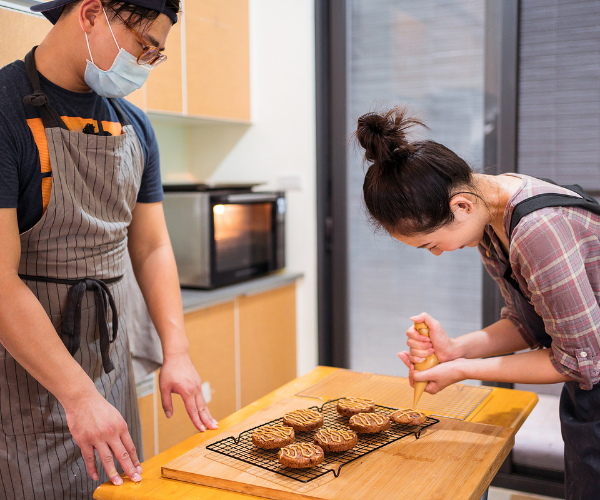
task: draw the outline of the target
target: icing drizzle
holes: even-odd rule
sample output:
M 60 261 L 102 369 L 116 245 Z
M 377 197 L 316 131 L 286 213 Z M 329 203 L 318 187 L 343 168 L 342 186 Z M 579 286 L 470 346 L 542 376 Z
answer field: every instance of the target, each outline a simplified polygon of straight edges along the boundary
M 300 409 L 286 414 L 284 418 L 288 421 L 294 423 L 298 425 L 305 425 L 320 420 L 320 415 L 317 411 L 309 409 Z
M 351 423 L 367 426 L 373 425 L 374 424 L 379 425 L 383 425 L 387 419 L 384 416 L 373 413 L 360 413 L 350 418 Z
M 309 443 L 295 443 L 289 445 L 286 447 L 281 449 L 281 456 L 288 456 L 293 459 L 298 458 L 299 454 L 300 455 L 305 458 L 311 458 L 315 456 L 319 456 L 320 452 L 317 447 Z
M 396 411 L 393 415 L 394 417 L 399 418 L 403 416 L 407 415 L 411 417 L 415 414 L 417 414 L 417 416 L 427 418 L 425 413 L 415 409 L 407 408 L 409 409 L 400 410 Z
M 374 405 L 373 401 L 368 399 L 355 397 L 349 397 L 340 401 L 340 405 L 346 407 L 350 409 L 356 409 L 369 408 Z
M 293 433 L 293 429 L 291 427 L 279 425 L 274 425 L 270 426 L 266 426 L 258 429 L 252 434 L 263 441 L 268 441 L 275 440 L 278 438 L 286 439 L 292 437 Z
M 320 439 L 325 442 L 331 441 L 335 443 L 341 443 L 345 441 L 350 441 L 354 439 L 355 435 L 354 433 L 350 431 L 337 429 L 326 428 L 320 430 L 316 433 L 316 437 Z

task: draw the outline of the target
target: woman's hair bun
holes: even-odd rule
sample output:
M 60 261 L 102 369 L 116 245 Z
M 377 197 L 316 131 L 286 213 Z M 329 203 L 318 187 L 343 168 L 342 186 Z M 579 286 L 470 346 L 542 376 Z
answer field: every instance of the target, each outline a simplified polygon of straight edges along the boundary
M 397 106 L 384 113 L 369 112 L 361 116 L 358 120 L 356 138 L 365 151 L 365 160 L 372 162 L 380 162 L 385 161 L 396 155 L 408 155 L 415 149 L 407 139 L 407 130 L 416 125 L 427 127 L 420 119 L 408 115 L 407 107 Z

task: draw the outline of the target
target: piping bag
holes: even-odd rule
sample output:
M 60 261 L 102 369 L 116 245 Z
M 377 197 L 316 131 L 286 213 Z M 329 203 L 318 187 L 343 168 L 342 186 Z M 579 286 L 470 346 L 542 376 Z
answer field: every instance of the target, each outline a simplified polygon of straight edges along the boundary
M 433 367 L 439 364 L 439 361 L 437 357 L 434 353 L 421 362 L 414 365 L 416 370 L 423 371 Z M 416 408 L 417 404 L 423 393 L 427 385 L 428 381 L 415 382 L 414 383 L 414 395 L 413 408 Z M 425 323 L 415 323 L 414 326 L 417 331 L 423 335 L 429 337 L 429 329 Z

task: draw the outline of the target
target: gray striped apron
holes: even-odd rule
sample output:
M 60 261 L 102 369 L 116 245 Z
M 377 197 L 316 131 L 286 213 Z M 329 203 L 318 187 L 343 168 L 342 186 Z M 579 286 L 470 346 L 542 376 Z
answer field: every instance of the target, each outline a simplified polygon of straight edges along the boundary
M 35 93 L 25 98 L 25 103 L 36 106 L 44 123 L 51 163 L 52 191 L 48 206 L 41 219 L 34 227 L 20 236 L 22 250 L 18 273 L 44 307 L 57 333 L 71 353 L 94 382 L 97 389 L 124 417 L 140 458 L 142 454 L 141 429 L 124 315 L 126 297 L 123 279 L 127 242 L 127 230 L 140 186 L 143 167 L 141 146 L 133 128 L 126 119 L 117 101 L 109 99 L 123 126 L 123 134 L 118 136 L 92 135 L 70 131 L 41 92 L 33 54 L 35 48 L 25 57 L 26 69 Z M 0 344 L 0 487 L 5 499 L 91 499 L 95 487 L 108 480 L 101 463 L 97 461 L 99 480 L 94 482 L 87 472 L 81 453 L 68 428 L 64 410 L 55 397 L 24 370 Z

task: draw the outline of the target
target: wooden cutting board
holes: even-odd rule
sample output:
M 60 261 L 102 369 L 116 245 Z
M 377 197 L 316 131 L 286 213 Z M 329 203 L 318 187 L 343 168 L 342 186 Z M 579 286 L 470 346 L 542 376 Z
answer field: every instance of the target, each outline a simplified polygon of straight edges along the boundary
M 356 499 L 457 500 L 466 499 L 479 500 L 514 444 L 514 429 L 442 418 L 439 423 L 423 431 L 421 438 L 407 437 L 386 446 L 344 466 L 338 478 L 331 473 L 308 483 L 303 483 L 244 463 L 207 450 L 204 446 L 229 436 L 237 436 L 243 431 L 280 417 L 286 412 L 315 405 L 304 398 L 286 398 L 260 411 L 212 440 L 192 450 L 162 467 L 164 477 L 275 499 L 316 499 L 349 500 Z

